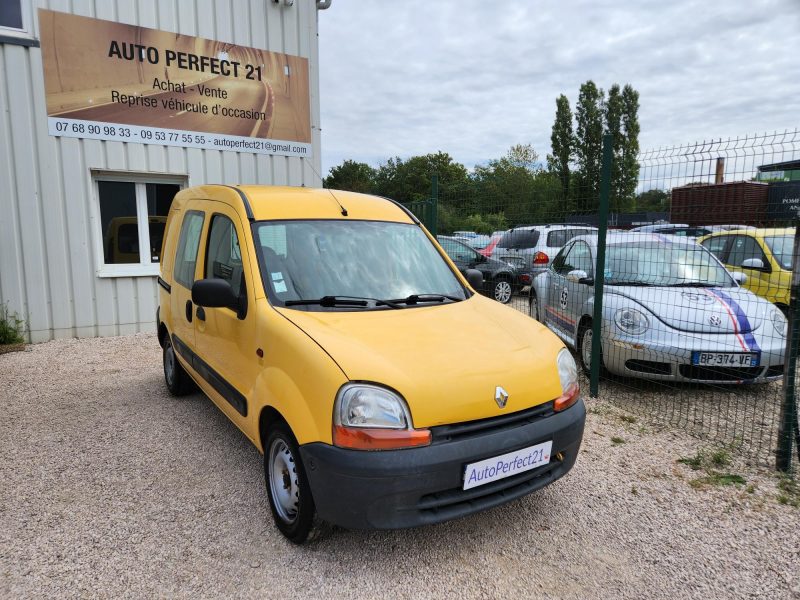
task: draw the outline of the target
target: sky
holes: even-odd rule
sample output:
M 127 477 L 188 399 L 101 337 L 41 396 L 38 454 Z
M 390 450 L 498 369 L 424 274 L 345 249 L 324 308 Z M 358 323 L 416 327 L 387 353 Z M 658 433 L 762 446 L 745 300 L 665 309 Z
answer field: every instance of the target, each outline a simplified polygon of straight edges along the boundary
M 800 127 L 800 0 L 426 0 L 334 0 L 329 10 L 319 11 L 322 154 L 323 177 L 347 158 L 376 166 L 392 157 L 406 158 L 443 150 L 468 168 L 504 156 L 512 144 L 531 143 L 543 161 L 549 151 L 557 95 L 566 94 L 574 111 L 580 84 L 591 78 L 601 88 L 630 83 L 640 94 L 641 149 Z

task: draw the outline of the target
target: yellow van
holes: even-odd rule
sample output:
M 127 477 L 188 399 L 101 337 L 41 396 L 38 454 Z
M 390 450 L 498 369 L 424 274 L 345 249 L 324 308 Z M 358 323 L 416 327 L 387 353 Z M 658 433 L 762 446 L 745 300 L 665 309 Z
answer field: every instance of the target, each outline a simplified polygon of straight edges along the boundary
M 463 276 L 413 214 L 392 200 L 348 192 L 306 188 L 208 185 L 183 190 L 175 197 L 168 217 L 162 255 L 157 325 L 167 387 L 174 396 L 189 392 L 194 382 L 264 454 L 265 483 L 276 527 L 290 540 L 300 544 L 332 523 L 348 528 L 400 528 L 440 522 L 497 506 L 541 488 L 569 472 L 577 457 L 586 419 L 575 361 L 557 337 L 528 316 L 474 292 L 482 277 L 478 270 Z

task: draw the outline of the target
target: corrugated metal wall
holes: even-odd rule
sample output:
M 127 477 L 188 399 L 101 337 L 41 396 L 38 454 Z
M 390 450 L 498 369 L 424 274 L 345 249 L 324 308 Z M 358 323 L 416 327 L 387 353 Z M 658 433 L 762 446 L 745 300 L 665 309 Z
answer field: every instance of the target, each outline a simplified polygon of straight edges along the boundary
M 40 49 L 0 43 L 0 300 L 27 319 L 33 343 L 59 337 L 85 337 L 125 334 L 152 328 L 157 300 L 155 277 L 97 278 L 98 261 L 93 250 L 97 234 L 89 215 L 95 198 L 91 170 L 185 175 L 189 185 L 218 182 L 321 186 L 318 55 L 315 0 L 296 0 L 292 8 L 266 0 L 55 0 L 34 2 L 34 12 L 37 7 L 209 38 L 309 58 L 313 159 L 307 159 L 149 145 L 52 137 L 48 135 Z M 38 39 L 38 23 L 34 16 L 34 30 Z

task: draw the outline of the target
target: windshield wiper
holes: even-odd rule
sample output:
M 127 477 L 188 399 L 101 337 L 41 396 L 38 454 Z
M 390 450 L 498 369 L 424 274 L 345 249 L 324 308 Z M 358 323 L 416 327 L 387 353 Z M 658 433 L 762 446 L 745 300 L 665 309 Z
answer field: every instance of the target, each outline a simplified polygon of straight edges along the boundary
M 412 294 L 405 298 L 401 299 L 395 299 L 382 302 L 412 305 L 420 303 L 435 302 L 441 302 L 448 300 L 455 302 L 461 301 L 462 299 L 454 296 L 442 294 Z
M 317 305 L 324 307 L 347 306 L 362 307 L 366 307 L 370 301 L 375 302 L 375 306 L 386 306 L 397 309 L 403 308 L 393 301 L 372 298 L 349 296 L 336 296 L 329 295 L 316 299 L 308 299 L 288 300 L 284 302 L 284 306 Z

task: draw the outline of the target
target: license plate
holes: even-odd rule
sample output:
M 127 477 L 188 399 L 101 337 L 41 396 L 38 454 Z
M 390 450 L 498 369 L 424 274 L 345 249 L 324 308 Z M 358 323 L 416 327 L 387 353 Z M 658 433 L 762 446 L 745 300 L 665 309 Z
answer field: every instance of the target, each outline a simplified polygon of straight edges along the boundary
M 759 366 L 759 353 L 721 353 L 696 351 L 692 353 L 692 364 L 698 366 L 737 367 L 752 367 Z
M 521 473 L 549 463 L 552 444 L 552 440 L 481 461 L 469 464 L 465 467 L 463 489 L 466 490 Z

